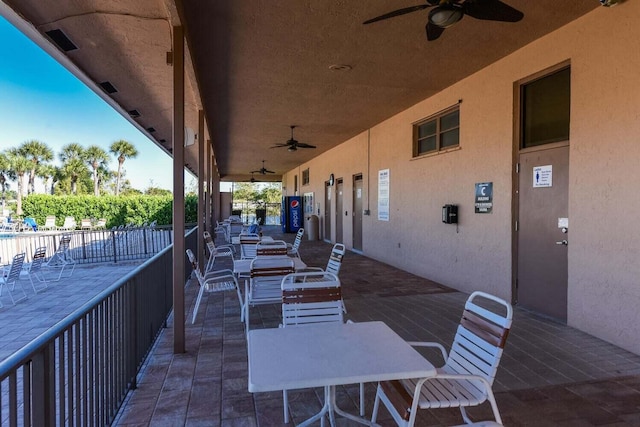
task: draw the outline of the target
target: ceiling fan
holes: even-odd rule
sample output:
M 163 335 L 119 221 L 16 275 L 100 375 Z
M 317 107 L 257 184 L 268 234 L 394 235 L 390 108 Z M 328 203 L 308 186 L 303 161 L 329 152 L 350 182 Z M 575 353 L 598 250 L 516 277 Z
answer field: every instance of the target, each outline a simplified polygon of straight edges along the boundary
M 316 148 L 316 146 L 300 142 L 294 139 L 293 133 L 296 126 L 291 125 L 291 137 L 287 142 L 280 144 L 276 144 L 270 148 L 288 147 L 288 151 L 292 152 L 295 151 L 299 148 Z
M 499 0 L 426 0 L 426 4 L 408 7 L 396 10 L 365 21 L 363 24 L 368 24 L 433 7 L 429 13 L 428 20 L 426 26 L 426 33 L 428 41 L 432 41 L 437 39 L 441 36 L 445 29 L 460 21 L 465 14 L 477 19 L 507 22 L 518 22 L 524 17 L 523 13 Z
M 269 174 L 267 173 L 271 173 L 272 174 L 276 172 L 266 169 L 264 165 L 265 161 L 266 160 L 262 160 L 262 167 L 258 170 L 253 171 L 249 172 L 252 174 L 257 173 L 264 175 Z
M 254 177 L 254 173 L 256 172 L 251 172 L 251 176 L 250 181 L 252 183 L 259 182 L 261 181 L 259 181 Z

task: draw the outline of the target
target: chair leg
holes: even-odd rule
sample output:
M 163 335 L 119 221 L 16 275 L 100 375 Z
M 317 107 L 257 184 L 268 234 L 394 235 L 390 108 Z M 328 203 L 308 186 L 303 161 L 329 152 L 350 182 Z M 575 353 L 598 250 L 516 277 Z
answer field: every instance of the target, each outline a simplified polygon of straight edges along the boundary
M 284 410 L 283 408 L 284 414 L 284 423 L 287 424 L 289 423 L 289 419 L 288 402 L 287 390 L 283 390 L 283 402 Z
M 193 313 L 192 320 L 192 324 L 194 324 L 201 301 L 203 296 L 205 286 L 200 285 L 200 289 L 197 297 Z

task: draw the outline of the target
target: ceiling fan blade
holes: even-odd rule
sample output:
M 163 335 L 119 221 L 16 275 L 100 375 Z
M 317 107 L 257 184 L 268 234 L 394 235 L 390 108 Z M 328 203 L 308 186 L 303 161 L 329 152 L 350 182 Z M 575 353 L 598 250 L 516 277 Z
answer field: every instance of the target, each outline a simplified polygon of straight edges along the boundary
M 316 146 L 304 143 L 298 143 L 297 146 L 299 148 L 316 148 Z
M 432 24 L 428 22 L 425 28 L 426 30 L 427 41 L 432 41 L 437 39 L 441 36 L 445 29 Z
M 269 170 L 264 170 L 264 173 L 272 173 L 272 174 L 276 172 Z
M 250 173 L 253 173 L 251 174 L 256 173 L 261 173 L 261 171 L 259 170 L 255 171 L 250 171 Z
M 507 22 L 517 22 L 523 19 L 524 15 L 522 12 L 506 4 L 499 0 L 478 0 L 474 1 L 465 1 L 463 7 L 465 14 L 477 19 L 484 20 L 489 20 Z
M 276 144 L 270 147 L 271 148 L 276 148 L 287 147 L 290 145 L 288 144 Z
M 363 22 L 363 24 L 368 24 L 390 18 L 410 13 L 428 8 L 432 6 L 432 4 L 423 4 L 425 5 L 420 5 L 399 9 L 379 16 L 368 20 Z

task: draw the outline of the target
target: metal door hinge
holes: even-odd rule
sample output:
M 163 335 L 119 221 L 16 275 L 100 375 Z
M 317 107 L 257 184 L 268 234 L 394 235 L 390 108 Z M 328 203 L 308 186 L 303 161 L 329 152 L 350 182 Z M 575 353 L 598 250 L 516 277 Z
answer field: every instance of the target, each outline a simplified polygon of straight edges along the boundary
M 520 172 L 520 164 L 518 163 L 516 163 L 515 168 L 515 172 L 518 173 Z
M 519 229 L 519 223 L 516 219 L 515 224 L 515 231 L 517 232 Z

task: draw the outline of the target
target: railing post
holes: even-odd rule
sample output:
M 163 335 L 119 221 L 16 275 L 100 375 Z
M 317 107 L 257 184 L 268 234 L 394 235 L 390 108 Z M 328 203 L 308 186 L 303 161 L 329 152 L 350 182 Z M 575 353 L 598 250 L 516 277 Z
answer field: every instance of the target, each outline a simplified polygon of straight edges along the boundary
M 55 342 L 51 341 L 42 351 L 34 355 L 32 362 L 32 405 L 33 425 L 46 427 L 55 425 L 55 367 L 54 348 Z
M 117 250 L 116 245 L 117 241 L 116 236 L 116 230 L 111 230 L 111 236 L 113 244 L 112 243 L 113 251 L 113 258 L 115 264 L 117 261 Z

